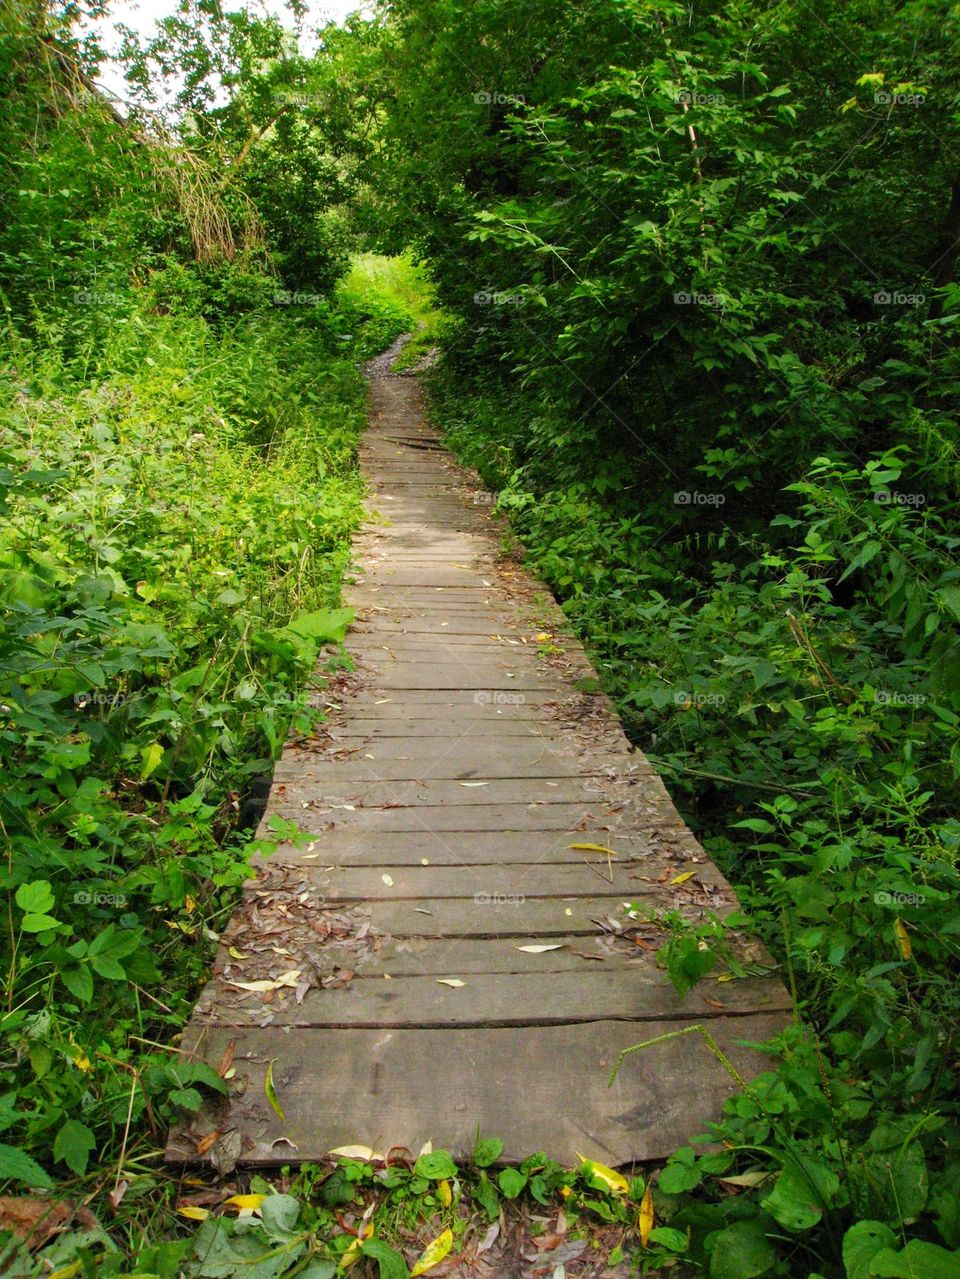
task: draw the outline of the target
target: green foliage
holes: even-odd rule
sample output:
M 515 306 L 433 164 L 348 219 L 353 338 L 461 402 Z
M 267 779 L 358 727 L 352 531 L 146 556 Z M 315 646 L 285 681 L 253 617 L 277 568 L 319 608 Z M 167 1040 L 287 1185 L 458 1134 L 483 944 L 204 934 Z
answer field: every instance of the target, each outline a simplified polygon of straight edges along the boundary
M 957 1157 L 956 1028 L 960 919 L 956 807 L 960 671 L 956 398 L 955 171 L 956 117 L 941 67 L 955 58 L 960 30 L 946 3 L 915 5 L 900 25 L 878 4 L 708 10 L 616 4 L 458 6 L 431 0 L 396 3 L 399 44 L 417 56 L 393 61 L 401 105 L 388 120 L 388 179 L 397 207 L 417 210 L 417 239 L 451 320 L 443 367 L 430 382 L 434 416 L 457 453 L 481 472 L 537 573 L 553 587 L 634 740 L 663 774 L 679 807 L 738 891 L 747 913 L 727 922 L 759 933 L 796 997 L 798 1026 L 772 1050 L 775 1068 L 733 1099 L 712 1135 L 730 1146 L 721 1168 L 688 1147 L 669 1161 L 659 1181 L 665 1229 L 690 1233 L 686 1259 L 713 1275 L 844 1273 L 843 1237 L 858 1221 L 883 1223 L 904 1255 L 876 1264 L 908 1268 L 925 1249 L 956 1250 L 955 1203 L 944 1200 Z M 724 924 L 667 916 L 660 960 L 682 996 L 709 971 L 745 972 Z

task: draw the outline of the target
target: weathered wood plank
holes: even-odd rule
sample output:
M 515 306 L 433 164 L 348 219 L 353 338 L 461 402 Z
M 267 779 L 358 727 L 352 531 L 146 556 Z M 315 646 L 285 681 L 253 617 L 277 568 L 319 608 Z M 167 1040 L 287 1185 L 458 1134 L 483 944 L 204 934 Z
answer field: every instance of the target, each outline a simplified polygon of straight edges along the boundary
M 300 847 L 281 842 L 270 860 L 337 862 L 345 866 L 362 864 L 390 866 L 419 865 L 500 865 L 504 863 L 529 862 L 582 863 L 583 854 L 569 848 L 569 844 L 583 840 L 582 832 L 540 831 L 459 832 L 456 837 L 427 831 L 401 832 L 329 831 L 313 835 Z M 620 833 L 601 841 L 615 849 L 621 861 L 642 860 L 658 854 L 682 863 L 703 853 L 693 836 L 679 824 L 673 827 L 655 826 L 643 832 Z M 268 835 L 265 818 L 260 834 L 262 838 Z
M 232 1041 L 239 1090 L 232 1100 L 230 1120 L 243 1134 L 242 1162 L 251 1166 L 321 1159 L 332 1147 L 359 1142 L 383 1151 L 394 1144 L 418 1151 L 427 1141 L 469 1159 L 478 1132 L 505 1141 L 503 1160 L 516 1163 L 538 1149 L 568 1166 L 581 1154 L 615 1165 L 665 1157 L 676 1148 L 679 1134 L 696 1134 L 707 1120 L 717 1118 L 733 1087 L 730 1078 L 697 1033 L 671 1040 L 626 1057 L 612 1087 L 608 1081 L 619 1051 L 664 1032 L 664 1023 L 604 1021 L 582 1025 L 530 1028 L 411 1030 L 311 1030 L 190 1028 L 184 1047 L 216 1063 Z M 736 1069 L 747 1077 L 767 1067 L 767 1058 L 741 1044 L 761 1041 L 783 1027 L 782 1013 L 712 1019 L 711 1032 Z M 265 1074 L 269 1062 L 286 1119 L 280 1120 L 263 1099 Z M 169 1157 L 198 1163 L 195 1143 L 184 1135 Z
M 580 863 L 532 862 L 511 862 L 442 866 L 434 864 L 400 867 L 384 863 L 361 866 L 326 866 L 320 857 L 298 861 L 315 892 L 331 903 L 341 899 L 362 901 L 414 899 L 421 906 L 433 901 L 490 896 L 498 899 L 521 893 L 527 901 L 537 897 L 608 896 L 624 900 L 643 891 L 643 876 L 656 878 L 663 868 L 658 860 L 654 866 L 627 862 L 623 864 L 596 854 L 580 854 Z M 683 870 L 697 870 L 696 883 L 726 887 L 712 863 L 704 861 L 700 866 L 683 864 Z
M 211 1009 L 213 1024 L 243 1026 L 270 1018 L 270 1025 L 303 1028 L 411 1028 L 533 1026 L 584 1023 L 608 1020 L 662 1022 L 666 1031 L 677 1021 L 704 1020 L 739 1014 L 790 1009 L 789 997 L 784 989 L 761 978 L 746 978 L 721 985 L 714 980 L 701 983 L 683 1004 L 662 973 L 650 962 L 625 971 L 607 971 L 598 964 L 568 972 L 463 975 L 449 963 L 442 976 L 399 976 L 388 979 L 356 978 L 338 989 L 311 988 L 299 1004 L 291 992 L 276 997 L 266 1006 L 252 993 L 236 991 L 232 1003 L 220 999 Z M 449 980 L 464 982 L 459 988 L 445 984 Z

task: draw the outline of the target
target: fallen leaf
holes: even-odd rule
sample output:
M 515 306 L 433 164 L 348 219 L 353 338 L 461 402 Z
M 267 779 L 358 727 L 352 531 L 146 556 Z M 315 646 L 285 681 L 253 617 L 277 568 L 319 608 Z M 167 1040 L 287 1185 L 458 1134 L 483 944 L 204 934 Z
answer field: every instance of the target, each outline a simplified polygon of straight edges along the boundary
M 688 871 L 677 875 L 668 882 L 672 885 L 678 885 L 682 884 L 695 876 L 696 871 Z
M 99 1224 L 90 1209 L 77 1208 L 73 1201 L 65 1199 L 56 1201 L 38 1196 L 18 1195 L 0 1197 L 0 1229 L 7 1231 L 26 1242 L 31 1249 L 38 1248 L 54 1235 L 60 1232 L 73 1221 L 84 1229 L 93 1229 Z
M 285 1122 L 285 1115 L 278 1098 L 273 1082 L 273 1069 L 274 1061 L 271 1060 L 267 1068 L 265 1083 L 265 1094 L 271 1107 L 282 1122 Z
M 299 969 L 287 971 L 278 978 L 270 980 L 266 979 L 248 982 L 227 981 L 232 986 L 253 992 L 260 992 L 275 991 L 284 987 L 295 987 L 301 974 Z
M 629 1190 L 629 1182 L 613 1169 L 582 1156 L 578 1151 L 577 1157 L 581 1160 L 581 1172 L 600 1181 L 614 1194 L 627 1194 Z
M 177 1208 L 177 1212 L 181 1215 L 191 1220 L 202 1221 L 207 1219 L 210 1215 L 209 1210 L 204 1208 L 193 1205 L 182 1206 Z
M 464 787 L 480 787 L 487 786 L 489 783 L 485 781 L 459 781 L 458 784 Z
M 559 943 L 557 944 L 546 944 L 524 945 L 516 947 L 519 951 L 528 953 L 537 954 L 564 948 L 565 944 Z
M 446 1229 L 426 1247 L 411 1272 L 411 1279 L 424 1274 L 439 1264 L 448 1254 L 451 1250 L 453 1245 L 453 1235 L 451 1229 Z
M 593 843 L 574 843 L 567 846 L 572 850 L 581 851 L 597 852 L 608 856 L 615 857 L 618 855 L 615 851 L 605 846 Z
M 129 1188 L 129 1182 L 125 1180 L 120 1180 L 115 1186 L 113 1190 L 108 1194 L 107 1198 L 112 1211 L 116 1213 Z
M 217 1068 L 217 1072 L 221 1077 L 225 1077 L 226 1073 L 230 1070 L 233 1062 L 235 1049 L 235 1040 L 231 1039 L 221 1058 Z
M 196 1144 L 196 1155 L 203 1156 L 212 1147 L 219 1137 L 220 1133 L 218 1129 L 206 1135 L 198 1140 Z
M 239 1210 L 246 1210 L 250 1211 L 258 1209 L 267 1197 L 267 1195 L 258 1193 L 249 1193 L 247 1194 L 238 1194 L 230 1197 L 224 1201 L 224 1207 L 235 1207 Z
M 449 1207 L 452 1202 L 452 1192 L 449 1181 L 444 1179 L 439 1182 L 437 1188 L 437 1194 L 443 1207 Z
M 383 883 L 388 887 L 393 886 L 394 882 L 391 876 L 385 873 L 381 877 Z
M 347 1145 L 333 1149 L 328 1152 L 331 1155 L 362 1160 L 367 1161 L 374 1160 L 379 1158 L 370 1147 L 361 1145 Z
M 230 956 L 235 959 L 241 961 L 249 958 L 249 954 L 242 954 L 236 947 L 230 946 L 229 951 Z
M 499 1222 L 494 1222 L 488 1229 L 483 1239 L 476 1249 L 476 1254 L 480 1255 L 490 1249 L 498 1237 L 500 1232 L 500 1227 Z
M 450 987 L 457 988 L 463 987 L 465 984 L 462 980 L 454 978 L 449 979 L 436 979 L 439 984 L 443 984 Z
M 646 1248 L 654 1223 L 654 1209 L 652 1191 L 652 1186 L 648 1184 L 643 1195 L 639 1211 L 638 1222 L 641 1244 Z

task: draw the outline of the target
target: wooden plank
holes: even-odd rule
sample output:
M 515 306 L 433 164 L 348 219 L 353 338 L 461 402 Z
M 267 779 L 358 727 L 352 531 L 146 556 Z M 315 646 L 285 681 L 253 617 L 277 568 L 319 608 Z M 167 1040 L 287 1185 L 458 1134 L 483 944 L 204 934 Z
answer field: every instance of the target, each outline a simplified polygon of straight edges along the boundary
M 365 710 L 372 708 L 374 718 L 380 719 L 394 715 L 409 717 L 412 710 L 428 707 L 449 707 L 451 717 L 497 718 L 502 717 L 535 720 L 539 718 L 539 708 L 547 704 L 560 704 L 561 700 L 569 700 L 564 692 L 545 689 L 523 689 L 524 702 L 506 701 L 504 697 L 486 699 L 473 697 L 474 692 L 489 692 L 493 694 L 506 694 L 513 691 L 507 688 L 461 690 L 451 689 L 388 689 L 379 683 L 371 682 L 349 697 L 350 717 L 363 718 Z
M 418 1150 L 428 1141 L 468 1160 L 478 1133 L 505 1141 L 504 1162 L 518 1162 L 537 1149 L 567 1166 L 577 1163 L 579 1153 L 613 1166 L 665 1157 L 716 1119 L 735 1085 L 698 1034 L 679 1037 L 626 1057 L 612 1087 L 608 1077 L 620 1051 L 665 1031 L 664 1023 L 602 1021 L 582 1025 L 529 1028 L 414 1030 L 314 1030 L 189 1028 L 184 1048 L 215 1064 L 233 1041 L 236 1073 L 228 1120 L 244 1134 L 243 1164 L 255 1166 L 322 1159 L 331 1148 L 360 1142 L 382 1151 L 395 1144 Z M 783 1027 L 784 1016 L 778 1013 L 712 1019 L 711 1032 L 736 1069 L 746 1078 L 768 1067 L 767 1058 L 742 1044 L 763 1041 Z M 169 1158 L 197 1163 L 196 1144 L 185 1133 L 171 1146 Z M 282 1121 L 263 1100 L 268 1063 L 286 1117 Z
M 395 780 L 355 780 L 339 778 L 329 770 L 324 777 L 319 770 L 292 769 L 288 774 L 277 772 L 278 781 L 296 782 L 298 787 L 309 787 L 314 807 L 335 805 L 347 800 L 365 808 L 392 811 L 397 806 L 420 807 L 451 806 L 488 809 L 491 804 L 547 805 L 568 804 L 579 799 L 588 804 L 591 798 L 586 781 L 569 774 L 560 774 L 553 777 L 499 778 L 474 783 L 448 779 Z M 476 828 L 475 817 L 470 824 Z
M 390 721 L 352 720 L 341 725 L 326 722 L 322 732 L 334 743 L 342 743 L 348 746 L 360 743 L 375 743 L 379 759 L 391 757 L 395 750 L 402 756 L 423 739 L 432 740 L 447 738 L 471 738 L 491 734 L 498 740 L 512 735 L 537 740 L 562 738 L 562 731 L 558 725 L 545 721 L 530 723 L 511 717 L 506 719 L 490 717 L 484 720 L 476 718 L 467 726 L 451 719 L 427 718 L 397 722 Z
M 325 866 L 321 858 L 299 861 L 304 880 L 314 894 L 329 903 L 340 900 L 369 901 L 415 900 L 419 906 L 448 899 L 507 898 L 520 894 L 526 902 L 538 898 L 607 896 L 624 900 L 652 890 L 648 880 L 655 880 L 671 867 L 649 857 L 646 863 L 629 862 L 622 864 L 599 855 L 581 855 L 580 863 L 530 862 L 505 862 L 492 866 L 488 864 L 391 866 L 384 863 L 359 866 Z M 712 864 L 705 860 L 699 864 L 682 863 L 683 871 L 696 871 L 689 890 L 693 894 L 703 884 L 724 892 L 729 886 Z M 273 858 L 266 859 L 268 869 L 273 863 Z
M 517 937 L 533 943 L 546 942 L 566 934 L 589 936 L 601 934 L 614 921 L 622 927 L 628 921 L 621 902 L 626 900 L 651 910 L 676 910 L 690 895 L 672 891 L 666 886 L 640 885 L 625 898 L 595 892 L 592 897 L 566 898 L 525 898 L 519 881 L 514 892 L 506 895 L 507 900 L 483 892 L 469 899 L 433 899 L 374 902 L 369 904 L 371 926 L 377 933 L 406 937 Z M 735 901 L 731 892 L 725 899 L 717 892 L 711 895 L 708 906 L 690 910 L 691 917 L 702 917 L 707 910 L 722 917 L 734 909 Z
M 638 825 L 638 817 L 605 811 L 602 803 L 581 805 L 565 803 L 528 805 L 514 804 L 428 806 L 421 805 L 393 808 L 340 809 L 332 811 L 321 800 L 301 798 L 304 792 L 286 786 L 273 788 L 267 810 L 298 821 L 303 829 L 309 819 L 306 814 L 321 815 L 339 829 L 382 833 L 429 830 L 457 835 L 472 831 L 525 831 L 576 830 L 580 839 L 604 843 L 611 832 L 628 831 Z M 660 820 L 656 811 L 646 815 L 647 822 Z
M 348 866 L 363 864 L 389 867 L 412 865 L 500 865 L 505 862 L 544 862 L 580 864 L 584 856 L 568 846 L 585 838 L 581 832 L 539 831 L 460 832 L 455 836 L 428 831 L 399 832 L 331 830 L 313 835 L 301 846 L 281 842 L 270 859 L 278 861 L 310 861 Z M 654 855 L 670 858 L 680 866 L 693 857 L 702 856 L 702 851 L 692 834 L 678 823 L 672 827 L 663 823 L 642 832 L 619 833 L 600 841 L 616 850 L 621 861 L 642 860 Z M 259 833 L 262 839 L 269 836 L 265 817 Z M 310 830 L 304 820 L 300 827 Z
M 278 762 L 274 776 L 274 781 L 314 780 L 325 789 L 382 782 L 401 783 L 412 781 L 446 780 L 461 787 L 463 798 L 470 789 L 488 789 L 503 783 L 532 782 L 556 782 L 560 779 L 577 779 L 580 775 L 572 763 L 542 751 L 531 763 L 524 760 L 513 765 L 515 757 L 505 750 L 504 759 L 490 769 L 479 770 L 476 766 L 464 767 L 462 758 L 444 753 L 443 742 L 451 752 L 460 744 L 457 738 L 431 739 L 428 751 L 426 743 L 405 739 L 386 739 L 391 744 L 399 743 L 415 754 L 392 756 L 386 753 L 369 758 L 356 752 L 366 750 L 369 742 L 356 749 L 350 760 L 326 759 L 315 754 L 316 768 L 307 767 L 302 759 Z M 508 741 L 525 743 L 527 739 L 510 737 Z M 486 802 L 490 797 L 475 796 L 476 800 Z M 470 786 L 463 788 L 462 781 L 472 782 Z M 507 798 L 501 790 L 498 798 Z
M 672 1023 L 715 1019 L 735 1014 L 790 1010 L 790 999 L 784 989 L 759 977 L 724 983 L 702 982 L 683 1004 L 665 976 L 649 961 L 631 971 L 607 971 L 599 964 L 568 972 L 462 975 L 450 964 L 440 979 L 432 975 L 397 976 L 388 980 L 369 977 L 350 981 L 346 986 L 332 989 L 311 988 L 298 1005 L 292 991 L 263 1005 L 262 996 L 240 990 L 218 997 L 210 1010 L 210 1024 L 244 1026 L 270 1019 L 270 1025 L 303 1028 L 417 1028 L 560 1025 L 614 1020 L 663 1023 L 661 1030 L 669 1030 Z M 450 987 L 445 980 L 463 981 L 462 987 Z
M 423 691 L 449 690 L 467 693 L 480 692 L 503 695 L 499 704 L 510 704 L 506 697 L 536 690 L 557 694 L 565 690 L 559 678 L 524 669 L 523 664 L 509 661 L 477 663 L 468 661 L 444 665 L 417 661 L 403 662 L 386 658 L 381 662 L 365 664 L 372 685 L 378 688 Z

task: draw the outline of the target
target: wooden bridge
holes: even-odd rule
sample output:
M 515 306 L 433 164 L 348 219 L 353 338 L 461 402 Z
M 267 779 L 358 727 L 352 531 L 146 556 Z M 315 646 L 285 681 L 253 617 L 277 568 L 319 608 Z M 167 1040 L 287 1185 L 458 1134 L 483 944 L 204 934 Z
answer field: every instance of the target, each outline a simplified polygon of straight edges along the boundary
M 170 1136 L 171 1161 L 260 1165 L 315 1160 L 342 1145 L 437 1147 L 468 1155 L 478 1135 L 503 1138 L 505 1162 L 541 1151 L 564 1163 L 580 1154 L 614 1164 L 665 1156 L 715 1117 L 736 1085 L 698 1033 L 672 1039 L 627 1057 L 612 1087 L 608 1077 L 621 1049 L 687 1026 L 702 1024 L 746 1076 L 764 1068 L 766 1059 L 741 1041 L 760 1042 L 789 1021 L 789 999 L 760 946 L 742 938 L 738 955 L 747 977 L 715 971 L 681 1002 L 654 957 L 665 936 L 654 917 L 665 910 L 696 920 L 736 908 L 734 893 L 682 822 L 656 773 L 627 740 L 550 594 L 501 552 L 502 530 L 490 514 L 489 499 L 450 458 L 422 416 L 417 381 L 383 371 L 371 380 L 371 421 L 361 451 L 372 516 L 356 546 L 356 580 L 344 592 L 358 619 L 346 642 L 357 669 L 323 692 L 328 718 L 314 739 L 290 741 L 278 765 L 262 829 L 274 813 L 297 822 L 310 841 L 284 845 L 260 867 L 222 940 L 215 970 L 183 1038 L 183 1051 L 227 1075 L 232 1095 Z M 269 1069 L 276 1104 L 264 1090 Z

